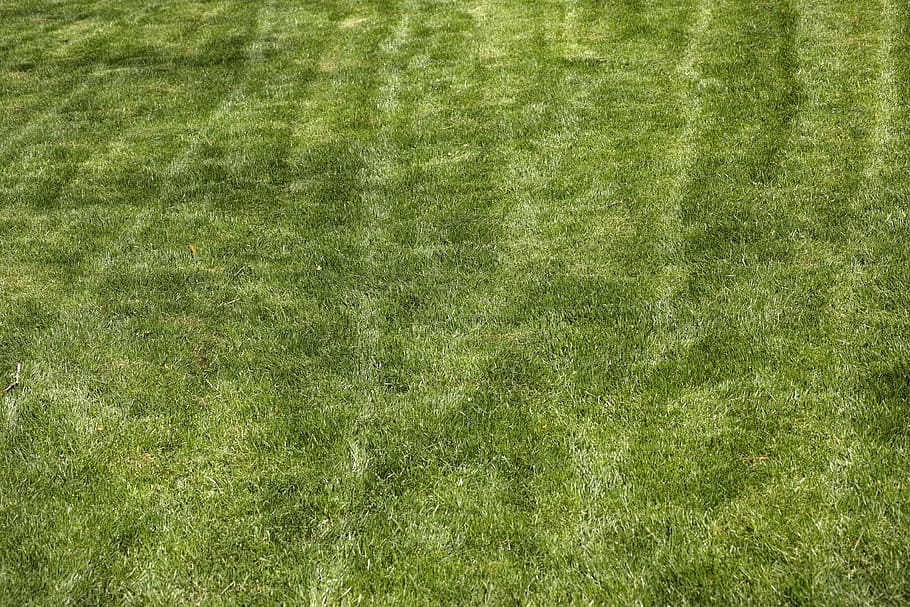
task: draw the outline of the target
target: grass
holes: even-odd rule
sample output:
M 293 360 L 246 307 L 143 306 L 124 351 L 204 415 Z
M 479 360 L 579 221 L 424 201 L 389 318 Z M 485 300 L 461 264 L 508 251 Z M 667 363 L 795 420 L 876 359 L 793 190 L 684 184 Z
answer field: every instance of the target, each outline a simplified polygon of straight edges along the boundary
M 12 605 L 183 604 L 746 604 L 898 605 L 910 603 L 910 8 L 896 0 L 556 0 L 186 1 L 19 0 L 0 4 L 0 382 L 23 362 L 21 385 L 0 396 L 0 603 Z

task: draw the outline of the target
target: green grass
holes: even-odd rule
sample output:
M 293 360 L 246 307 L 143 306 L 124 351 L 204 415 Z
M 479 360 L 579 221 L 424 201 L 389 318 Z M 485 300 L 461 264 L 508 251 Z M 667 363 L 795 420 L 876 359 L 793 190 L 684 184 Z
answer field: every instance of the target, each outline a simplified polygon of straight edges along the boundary
M 900 0 L 319 0 L 11 0 L 0 8 L 0 383 L 22 362 L 21 385 L 0 397 L 0 605 L 195 604 L 733 604 L 904 605 L 910 598 L 910 9 Z

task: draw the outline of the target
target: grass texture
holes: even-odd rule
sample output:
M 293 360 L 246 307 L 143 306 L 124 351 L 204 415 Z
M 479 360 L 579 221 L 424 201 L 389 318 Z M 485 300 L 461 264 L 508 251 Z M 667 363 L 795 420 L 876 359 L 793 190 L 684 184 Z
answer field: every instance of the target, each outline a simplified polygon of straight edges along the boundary
M 899 0 L 14 0 L 0 4 L 0 374 L 4 387 L 22 362 L 21 383 L 0 397 L 0 605 L 211 605 L 304 604 L 907 605 L 910 587 L 910 6 Z

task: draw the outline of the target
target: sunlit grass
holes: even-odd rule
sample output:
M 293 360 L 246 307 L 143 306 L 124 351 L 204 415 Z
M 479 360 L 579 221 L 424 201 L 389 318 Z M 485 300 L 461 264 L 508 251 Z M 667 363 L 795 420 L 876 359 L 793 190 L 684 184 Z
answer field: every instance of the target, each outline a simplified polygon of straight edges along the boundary
M 77 604 L 905 604 L 910 601 L 910 424 L 910 231 L 910 10 L 894 0 L 451 1 L 300 2 L 25 0 L 0 4 L 0 390 L 22 362 L 21 384 L 0 396 L 0 604 Z

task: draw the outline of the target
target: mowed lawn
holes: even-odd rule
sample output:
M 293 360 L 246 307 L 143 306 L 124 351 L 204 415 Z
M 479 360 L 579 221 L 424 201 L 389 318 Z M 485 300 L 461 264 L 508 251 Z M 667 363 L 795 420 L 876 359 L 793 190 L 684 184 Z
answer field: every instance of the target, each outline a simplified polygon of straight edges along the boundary
M 0 396 L 0 605 L 530 604 L 907 605 L 910 591 L 910 5 L 900 0 L 7 0 L 0 5 L 0 385 L 21 381 Z

